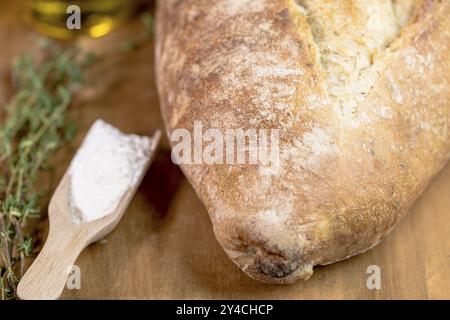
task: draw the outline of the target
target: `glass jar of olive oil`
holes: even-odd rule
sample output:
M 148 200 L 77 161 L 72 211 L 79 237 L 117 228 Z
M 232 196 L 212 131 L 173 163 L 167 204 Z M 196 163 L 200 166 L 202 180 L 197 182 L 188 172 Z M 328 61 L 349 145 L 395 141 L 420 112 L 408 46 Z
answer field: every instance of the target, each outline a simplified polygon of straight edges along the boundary
M 49 36 L 60 39 L 70 39 L 83 34 L 95 38 L 104 36 L 116 28 L 130 16 L 135 6 L 135 0 L 24 0 L 26 12 L 26 19 L 40 32 Z M 68 7 L 74 5 L 78 6 L 80 10 L 80 29 L 69 29 L 67 25 L 67 21 L 70 15 L 67 11 Z

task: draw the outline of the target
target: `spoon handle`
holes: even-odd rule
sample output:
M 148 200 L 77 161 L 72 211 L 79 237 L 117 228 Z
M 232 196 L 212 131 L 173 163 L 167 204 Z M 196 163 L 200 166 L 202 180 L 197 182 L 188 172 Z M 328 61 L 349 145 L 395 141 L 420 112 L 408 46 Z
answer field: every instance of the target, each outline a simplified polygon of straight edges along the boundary
M 43 248 L 31 266 L 25 274 L 18 285 L 17 292 L 20 299 L 27 300 L 45 300 L 58 299 L 64 289 L 69 273 L 82 250 L 87 246 L 86 235 L 73 225 L 64 224 L 60 226 L 55 225 L 50 227 L 49 235 Z

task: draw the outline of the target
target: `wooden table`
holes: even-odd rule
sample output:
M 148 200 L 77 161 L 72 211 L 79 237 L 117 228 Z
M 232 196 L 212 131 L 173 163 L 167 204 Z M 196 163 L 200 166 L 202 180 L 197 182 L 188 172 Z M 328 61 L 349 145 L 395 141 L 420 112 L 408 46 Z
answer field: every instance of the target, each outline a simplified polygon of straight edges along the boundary
M 81 270 L 81 290 L 66 290 L 62 298 L 210 299 L 371 299 L 450 298 L 450 165 L 443 170 L 392 234 L 379 245 L 365 254 L 329 266 L 316 268 L 314 275 L 309 281 L 288 286 L 266 285 L 249 279 L 230 261 L 216 241 L 205 209 L 188 183 L 177 168 L 170 161 L 167 139 L 162 143 L 162 149 L 128 211 L 116 230 L 104 240 L 87 248 L 76 262 Z M 162 129 L 154 78 L 153 51 L 152 41 L 147 41 L 135 51 L 126 53 L 121 48 L 124 40 L 142 37 L 145 32 L 139 21 L 133 21 L 101 40 L 79 39 L 77 45 L 100 54 L 103 58 L 88 71 L 86 87 L 79 93 L 72 107 L 72 116 L 77 120 L 79 131 L 73 145 L 65 148 L 55 158 L 58 164 L 53 185 L 57 182 L 91 123 L 101 117 L 126 131 L 150 135 L 157 128 Z M 31 48 L 30 42 L 37 37 L 19 18 L 21 9 L 12 1 L 3 1 L 0 10 L 0 39 L 2 46 L 0 57 L 0 107 L 12 93 L 8 70 L 12 57 Z M 371 265 L 379 265 L 382 273 L 381 290 L 367 290 L 367 267 Z M 47 221 L 43 219 L 42 226 L 46 229 Z

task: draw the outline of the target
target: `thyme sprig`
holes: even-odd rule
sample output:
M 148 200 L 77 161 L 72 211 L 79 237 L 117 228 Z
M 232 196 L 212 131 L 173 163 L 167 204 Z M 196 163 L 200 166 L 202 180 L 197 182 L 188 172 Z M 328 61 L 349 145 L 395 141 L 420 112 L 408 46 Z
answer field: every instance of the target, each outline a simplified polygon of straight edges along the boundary
M 47 168 L 49 158 L 62 144 L 73 136 L 73 126 L 68 125 L 67 109 L 71 99 L 71 93 L 77 84 L 82 83 L 82 68 L 79 49 L 73 48 L 64 50 L 45 40 L 41 46 L 46 55 L 42 62 L 37 62 L 29 55 L 24 55 L 13 62 L 12 73 L 17 91 L 6 108 L 6 116 L 0 125 L 0 299 L 15 298 L 17 284 L 24 271 L 25 265 L 25 258 L 33 253 L 33 239 L 24 231 L 29 219 L 40 217 L 40 201 L 42 194 L 36 184 L 36 180 L 40 171 Z

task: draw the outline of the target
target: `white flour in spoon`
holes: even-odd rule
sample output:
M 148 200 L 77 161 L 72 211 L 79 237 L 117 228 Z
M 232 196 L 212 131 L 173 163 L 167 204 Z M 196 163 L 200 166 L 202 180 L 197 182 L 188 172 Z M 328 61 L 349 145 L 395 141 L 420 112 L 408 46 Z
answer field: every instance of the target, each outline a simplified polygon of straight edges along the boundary
M 79 224 L 99 219 L 113 213 L 128 190 L 137 186 L 146 170 L 151 156 L 152 142 L 151 138 L 123 133 L 116 128 L 101 120 L 97 120 L 90 129 L 80 148 L 72 161 L 69 170 L 70 177 L 69 200 L 72 221 Z

